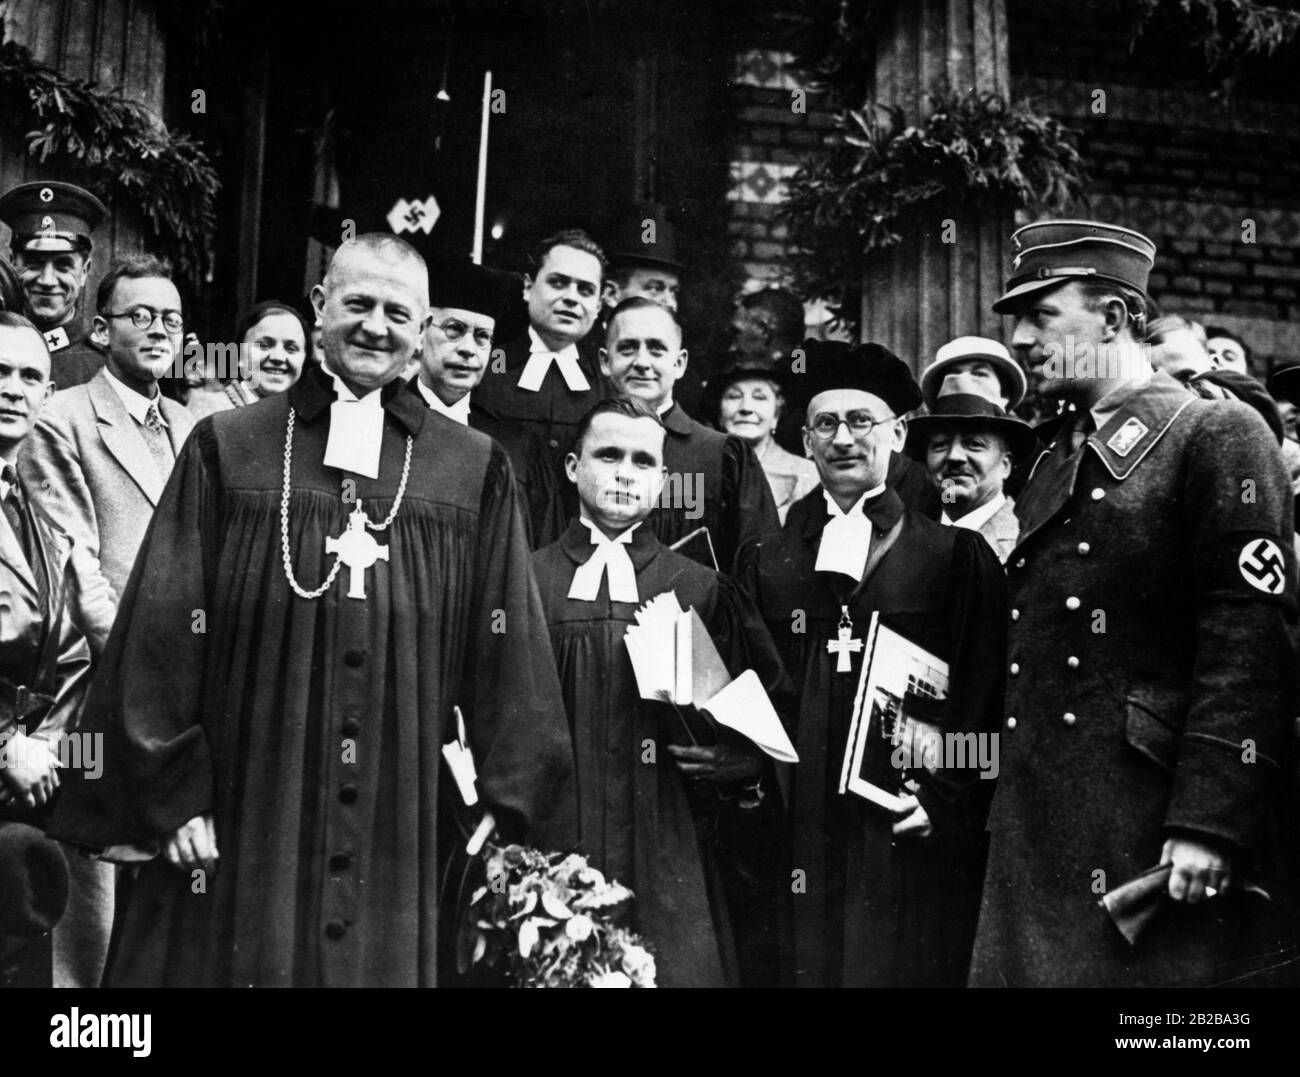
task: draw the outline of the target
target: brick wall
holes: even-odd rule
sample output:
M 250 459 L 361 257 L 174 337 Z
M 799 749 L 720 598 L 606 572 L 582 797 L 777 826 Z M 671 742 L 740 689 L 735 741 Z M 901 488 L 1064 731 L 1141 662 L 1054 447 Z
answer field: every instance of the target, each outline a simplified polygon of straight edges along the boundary
M 788 247 L 788 228 L 777 217 L 784 196 L 784 181 L 796 171 L 800 162 L 816 150 L 833 120 L 821 94 L 809 89 L 790 64 L 790 56 L 776 47 L 746 49 L 735 54 L 731 90 L 735 105 L 734 140 L 731 149 L 731 180 L 728 196 L 728 234 L 731 239 L 731 256 L 740 267 L 746 290 L 784 280 Z M 804 112 L 795 112 L 796 91 L 802 91 Z
M 1134 227 L 1153 238 L 1159 249 L 1150 289 L 1162 309 L 1240 332 L 1256 351 L 1257 374 L 1300 356 L 1300 110 L 1283 74 L 1295 56 L 1251 63 L 1228 98 L 1222 85 L 1206 77 L 1203 53 L 1187 41 L 1187 25 L 1172 17 L 1151 27 L 1130 50 L 1121 18 L 1107 18 L 1107 11 L 1062 0 L 1009 0 L 1009 31 L 1014 92 L 1074 126 L 1093 178 L 1085 198 L 1073 211 Z
M 1291 83 L 1297 57 L 1294 53 L 1249 65 L 1228 100 L 1222 86 L 1207 77 L 1201 51 L 1187 41 L 1187 26 L 1174 15 L 1151 26 L 1132 48 L 1126 30 L 1128 5 L 1115 0 L 1084 5 L 1072 0 L 1008 0 L 1008 35 L 1015 96 L 1026 96 L 1076 129 L 1093 178 L 1083 201 L 1071 210 L 1145 231 L 1161 248 L 1151 282 L 1153 295 L 1165 310 L 1239 331 L 1254 348 L 1260 374 L 1284 360 L 1300 359 L 1300 112 Z M 737 46 L 731 88 L 736 108 L 728 205 L 731 257 L 750 288 L 783 278 L 788 236 L 776 217 L 783 197 L 782 182 L 817 145 L 833 119 L 821 95 L 808 91 L 804 115 L 791 110 L 792 90 L 807 88 L 777 39 L 759 35 Z M 1104 91 L 1104 113 L 1095 112 L 1098 91 Z

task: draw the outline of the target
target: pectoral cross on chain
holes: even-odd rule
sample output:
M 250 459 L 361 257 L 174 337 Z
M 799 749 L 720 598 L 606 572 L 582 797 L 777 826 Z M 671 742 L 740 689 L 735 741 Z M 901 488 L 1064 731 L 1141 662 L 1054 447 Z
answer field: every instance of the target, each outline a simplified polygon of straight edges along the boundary
M 325 550 L 327 554 L 337 554 L 339 561 L 349 569 L 349 586 L 347 597 L 365 600 L 364 572 L 379 560 L 389 561 L 389 548 L 378 544 L 368 531 L 369 521 L 362 508 L 362 501 L 358 499 L 355 510 L 350 514 L 347 529 L 337 538 L 326 536 Z
M 862 639 L 852 639 L 853 625 L 847 605 L 842 605 L 842 616 L 837 627 L 838 631 L 838 639 L 826 642 L 828 653 L 838 654 L 836 672 L 841 673 L 851 672 L 850 653 L 861 651 L 864 645 Z

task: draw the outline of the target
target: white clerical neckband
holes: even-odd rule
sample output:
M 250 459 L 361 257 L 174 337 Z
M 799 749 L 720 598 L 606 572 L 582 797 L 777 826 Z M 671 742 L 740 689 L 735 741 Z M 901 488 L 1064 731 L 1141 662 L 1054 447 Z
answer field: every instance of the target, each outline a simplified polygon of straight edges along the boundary
M 324 462 L 325 466 L 347 471 L 373 479 L 378 479 L 384 421 L 382 386 L 359 398 L 324 362 L 321 367 L 333 380 L 336 398 L 330 409 L 330 424 Z
M 865 502 L 883 493 L 886 485 L 882 483 L 865 493 L 846 512 L 841 509 L 828 492 L 823 491 L 830 517 L 823 531 L 815 567 L 816 572 L 838 572 L 860 581 L 866 566 L 872 532 L 872 523 L 863 511 Z
M 567 598 L 590 602 L 597 600 L 602 577 L 608 576 L 610 601 L 635 603 L 639 601 L 634 567 L 625 547 L 633 542 L 633 534 L 640 522 L 610 539 L 592 521 L 580 517 L 579 522 L 589 529 L 591 542 L 595 549 L 588 561 L 577 568 Z

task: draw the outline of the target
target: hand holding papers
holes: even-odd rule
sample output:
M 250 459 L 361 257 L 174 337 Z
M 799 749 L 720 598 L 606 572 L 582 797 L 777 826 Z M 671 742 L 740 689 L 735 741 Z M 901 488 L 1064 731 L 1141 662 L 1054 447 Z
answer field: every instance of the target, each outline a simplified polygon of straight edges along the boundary
M 797 755 L 756 674 L 751 669 L 732 681 L 703 622 L 694 610 L 683 611 L 674 593 L 666 592 L 651 599 L 635 613 L 636 623 L 627 630 L 625 639 L 641 698 L 697 708 L 720 724 L 741 734 L 770 756 L 782 762 L 797 763 Z

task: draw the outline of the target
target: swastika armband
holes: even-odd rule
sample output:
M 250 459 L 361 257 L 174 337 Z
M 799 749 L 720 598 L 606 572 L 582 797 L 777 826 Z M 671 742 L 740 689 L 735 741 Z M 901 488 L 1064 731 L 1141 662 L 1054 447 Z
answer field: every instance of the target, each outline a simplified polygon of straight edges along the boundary
M 1202 597 L 1239 600 L 1274 599 L 1288 607 L 1295 601 L 1294 564 L 1290 546 L 1274 535 L 1262 532 L 1243 532 L 1217 536 L 1213 545 L 1203 547 L 1199 554 L 1197 576 Z

